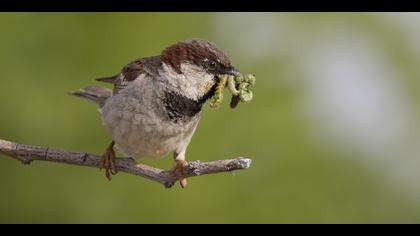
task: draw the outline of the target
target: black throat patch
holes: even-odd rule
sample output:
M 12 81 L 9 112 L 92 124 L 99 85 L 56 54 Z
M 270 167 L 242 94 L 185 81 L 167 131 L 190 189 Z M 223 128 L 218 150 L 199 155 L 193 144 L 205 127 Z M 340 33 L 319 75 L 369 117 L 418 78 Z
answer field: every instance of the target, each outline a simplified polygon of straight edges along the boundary
M 166 91 L 164 94 L 163 103 L 168 116 L 170 120 L 176 123 L 179 121 L 184 121 L 197 115 L 201 110 L 203 105 L 209 98 L 213 96 L 216 90 L 217 84 L 216 82 L 209 91 L 209 92 L 197 101 L 194 100 L 173 91 Z
M 165 109 L 170 120 L 176 123 L 180 121 L 184 121 L 197 115 L 201 110 L 203 103 L 200 101 L 196 101 L 173 91 L 167 91 L 164 95 L 163 101 L 164 103 Z

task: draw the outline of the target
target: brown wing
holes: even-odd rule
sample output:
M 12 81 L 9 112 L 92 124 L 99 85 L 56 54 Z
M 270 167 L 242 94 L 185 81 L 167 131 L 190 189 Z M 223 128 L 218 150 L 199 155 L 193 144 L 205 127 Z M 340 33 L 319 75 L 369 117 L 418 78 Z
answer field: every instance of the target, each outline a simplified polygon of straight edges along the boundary
M 144 73 L 148 73 L 153 75 L 157 72 L 157 68 L 160 64 L 160 59 L 159 55 L 154 57 L 144 58 L 135 60 L 126 65 L 121 71 L 121 73 L 113 76 L 108 77 L 104 77 L 96 79 L 98 81 L 110 83 L 114 84 L 114 94 L 116 94 L 127 86 L 142 74 Z

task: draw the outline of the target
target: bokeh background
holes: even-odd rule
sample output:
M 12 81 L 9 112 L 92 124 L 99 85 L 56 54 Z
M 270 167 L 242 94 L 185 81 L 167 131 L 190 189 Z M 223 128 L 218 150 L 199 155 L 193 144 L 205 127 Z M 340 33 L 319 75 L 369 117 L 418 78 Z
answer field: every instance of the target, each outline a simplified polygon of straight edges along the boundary
M 0 156 L 0 223 L 420 223 L 420 63 L 420 14 L 413 13 L 0 13 L 0 138 L 36 145 L 50 146 L 101 154 L 111 139 L 102 126 L 95 105 L 65 94 L 86 85 L 100 85 L 93 78 L 115 74 L 128 62 L 137 58 L 159 54 L 163 48 L 177 41 L 190 38 L 204 38 L 214 42 L 230 56 L 235 65 L 245 73 L 254 73 L 257 77 L 254 100 L 233 110 L 228 109 L 228 100 L 217 110 L 205 109 L 201 122 L 188 150 L 187 159 L 205 161 L 242 156 L 253 158 L 252 168 L 245 171 L 191 178 L 187 189 L 165 189 L 160 185 L 142 178 L 120 173 L 109 183 L 99 170 L 37 161 L 27 167 L 5 156 Z M 144 163 L 167 169 L 172 167 L 171 157 L 156 161 L 149 160 Z

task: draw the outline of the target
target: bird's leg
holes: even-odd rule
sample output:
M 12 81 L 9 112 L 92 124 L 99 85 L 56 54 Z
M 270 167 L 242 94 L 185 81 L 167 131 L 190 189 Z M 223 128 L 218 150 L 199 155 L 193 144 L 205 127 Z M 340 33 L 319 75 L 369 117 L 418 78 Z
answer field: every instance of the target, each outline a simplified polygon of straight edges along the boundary
M 118 172 L 116 169 L 115 162 L 116 158 L 114 148 L 115 143 L 116 142 L 112 141 L 107 148 L 105 153 L 101 156 L 101 159 L 99 163 L 100 169 L 100 170 L 105 169 L 105 174 L 108 180 L 111 180 L 113 175 L 117 174 Z
M 183 151 L 179 153 L 174 152 L 174 156 L 175 164 L 174 168 L 171 170 L 171 174 L 173 179 L 179 179 L 180 176 L 185 176 L 188 174 L 185 172 L 185 168 L 188 164 L 188 163 L 185 159 L 185 151 Z M 182 188 L 185 188 L 187 185 L 187 180 L 186 178 L 182 178 L 179 182 Z

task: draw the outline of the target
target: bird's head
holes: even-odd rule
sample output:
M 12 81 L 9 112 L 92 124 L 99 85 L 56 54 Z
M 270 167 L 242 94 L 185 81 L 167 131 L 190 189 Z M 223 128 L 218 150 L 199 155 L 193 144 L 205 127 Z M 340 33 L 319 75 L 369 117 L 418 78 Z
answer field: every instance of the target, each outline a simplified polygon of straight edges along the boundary
M 225 74 L 237 75 L 239 73 L 232 65 L 228 56 L 215 45 L 212 43 L 202 39 L 193 39 L 179 42 L 166 48 L 161 55 L 162 62 L 170 84 L 181 94 L 191 99 L 198 101 L 204 101 L 213 95 L 218 79 L 218 75 Z

